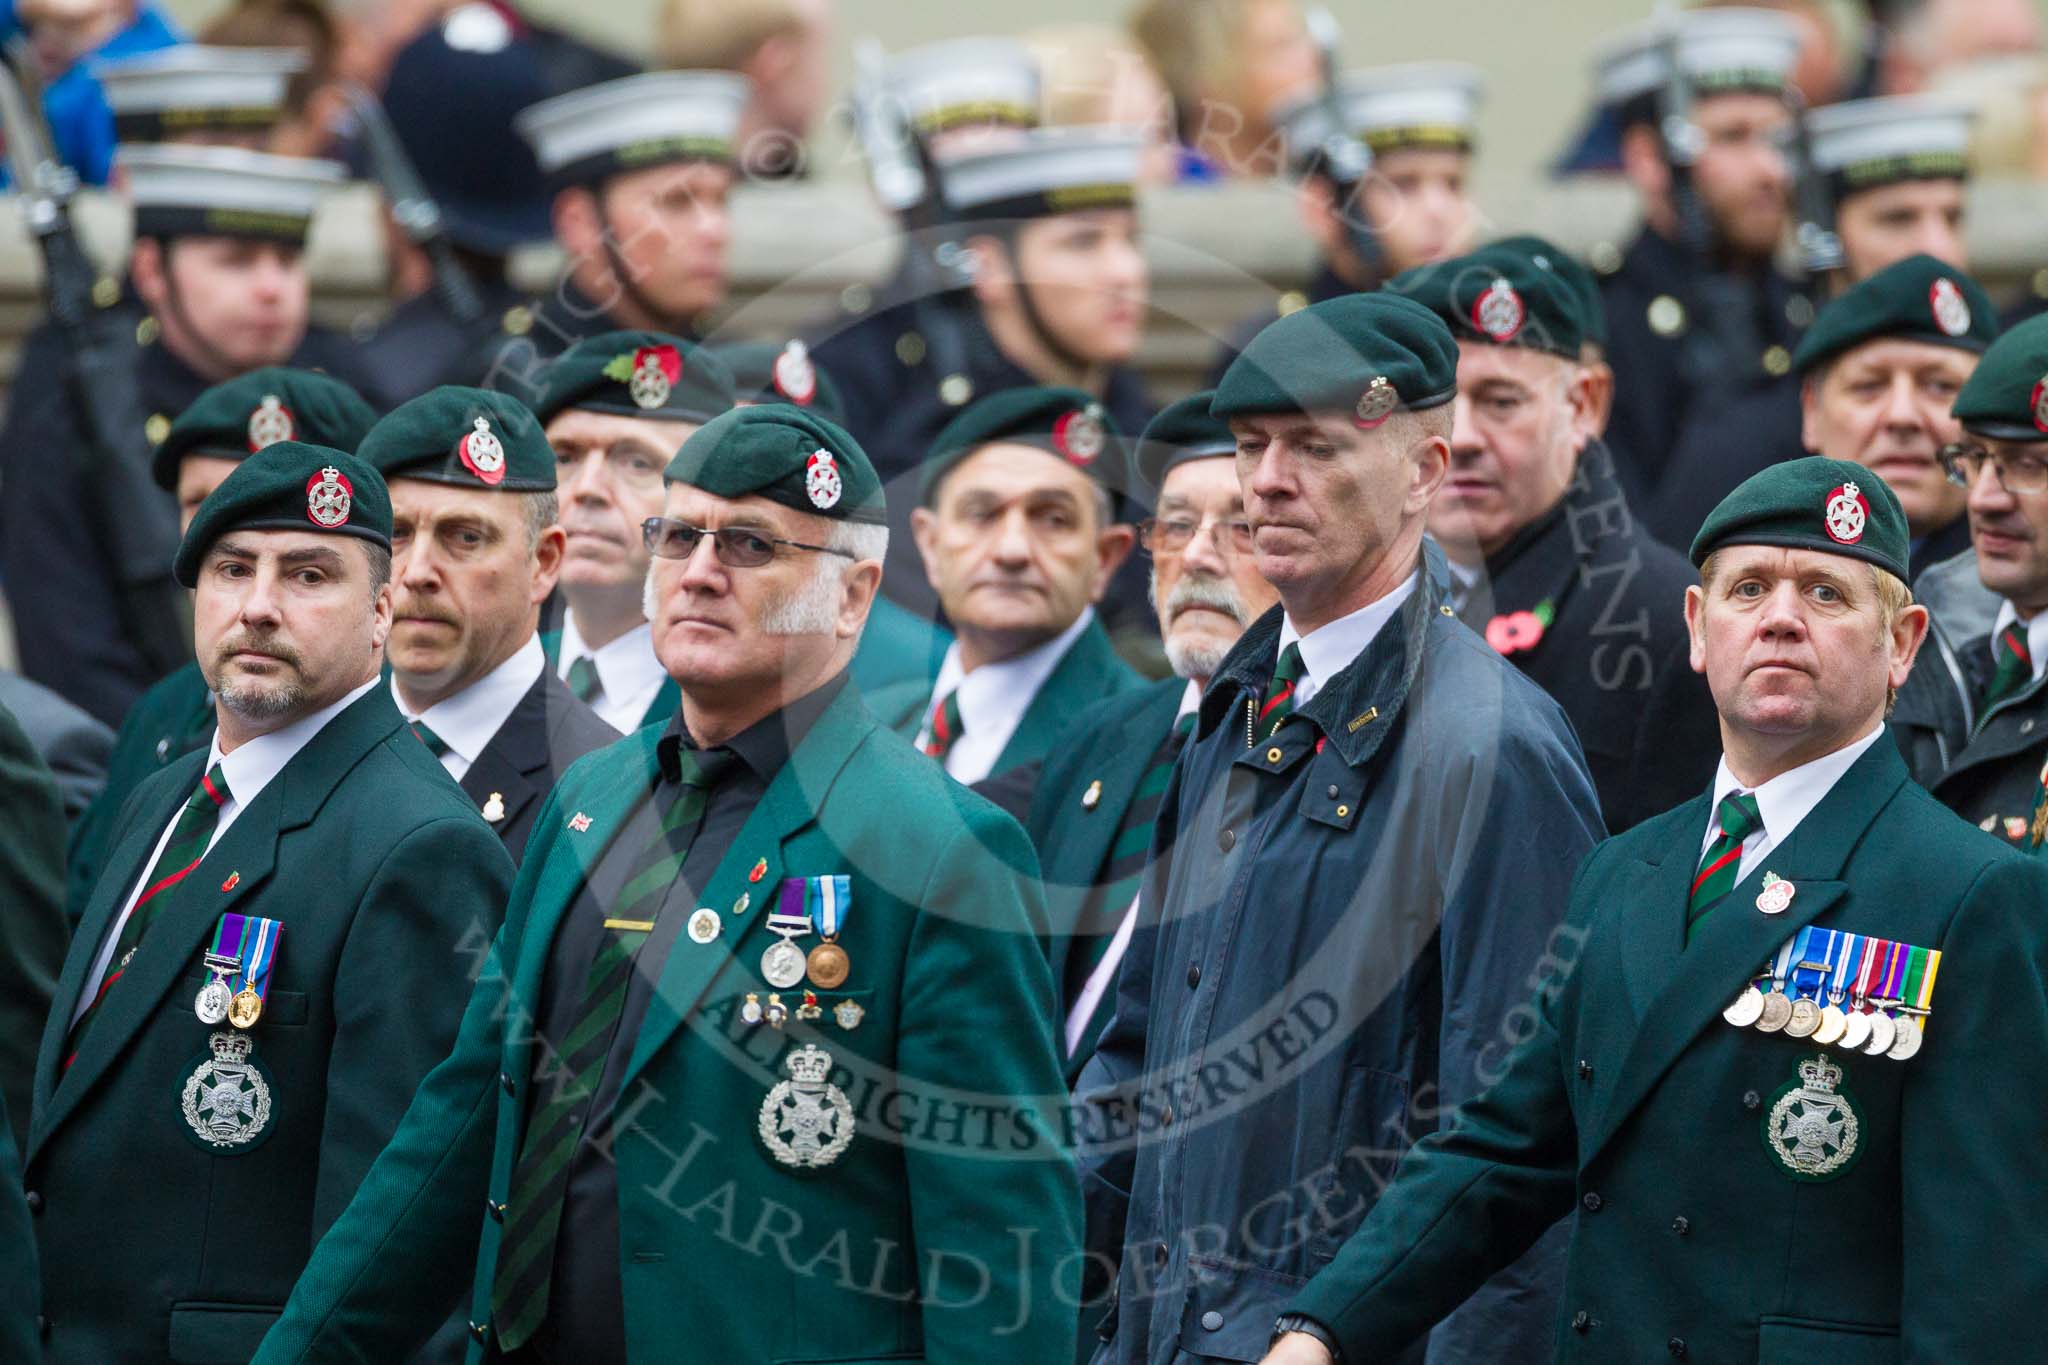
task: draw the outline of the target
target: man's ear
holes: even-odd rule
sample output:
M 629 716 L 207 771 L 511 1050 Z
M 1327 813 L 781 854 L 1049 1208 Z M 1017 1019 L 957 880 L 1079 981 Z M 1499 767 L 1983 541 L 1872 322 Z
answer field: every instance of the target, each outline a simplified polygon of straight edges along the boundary
M 1689 664 L 1694 672 L 1704 675 L 1706 671 L 1706 656 L 1703 625 L 1704 593 L 1701 586 L 1688 586 L 1685 593 L 1684 612 L 1689 639 Z
M 603 221 L 595 196 L 585 187 L 564 188 L 556 194 L 551 204 L 551 218 L 555 237 L 571 260 L 593 256 L 602 249 Z
M 929 507 L 919 507 L 912 510 L 911 523 L 912 535 L 925 568 L 928 582 L 935 592 L 939 589 L 937 566 L 939 562 L 938 545 L 939 526 L 936 514 Z
M 1655 197 L 1670 193 L 1671 177 L 1659 134 L 1647 123 L 1635 123 L 1623 132 L 1620 147 L 1622 171 L 1640 195 Z
M 1098 604 L 1114 576 L 1135 548 L 1135 527 L 1125 523 L 1113 523 L 1098 533 L 1098 568 L 1096 582 L 1090 599 Z
M 1010 247 L 993 235 L 981 234 L 967 239 L 964 245 L 972 261 L 972 288 L 977 301 L 984 307 L 1005 302 L 1016 288 L 1017 272 Z
M 142 237 L 133 242 L 129 266 L 139 297 L 152 312 L 160 312 L 168 296 L 168 262 L 163 243 L 154 238 Z
M 1337 212 L 1334 188 L 1327 179 L 1319 175 L 1310 175 L 1303 178 L 1297 187 L 1295 199 L 1302 227 L 1322 256 L 1328 258 L 1340 244 L 1341 225 Z
M 1427 513 L 1447 476 L 1450 462 L 1450 444 L 1444 435 L 1427 434 L 1419 437 L 1409 450 L 1414 469 L 1405 508 L 1411 516 Z

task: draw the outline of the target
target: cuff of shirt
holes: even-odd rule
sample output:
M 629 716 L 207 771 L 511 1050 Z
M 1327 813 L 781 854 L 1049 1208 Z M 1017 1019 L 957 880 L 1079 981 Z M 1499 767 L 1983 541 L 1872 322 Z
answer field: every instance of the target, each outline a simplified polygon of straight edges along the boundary
M 1342 1352 L 1333 1334 L 1321 1324 L 1313 1319 L 1298 1313 L 1288 1313 L 1280 1316 L 1276 1321 L 1273 1334 L 1274 1340 L 1287 1333 L 1299 1333 L 1312 1337 L 1326 1348 L 1337 1365 L 1342 1365 Z

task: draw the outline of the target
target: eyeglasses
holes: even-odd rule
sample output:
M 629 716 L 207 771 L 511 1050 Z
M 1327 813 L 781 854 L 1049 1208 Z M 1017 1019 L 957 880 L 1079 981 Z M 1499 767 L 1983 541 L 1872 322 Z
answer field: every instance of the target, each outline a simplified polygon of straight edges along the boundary
M 1198 521 L 1191 518 L 1177 516 L 1168 518 L 1145 518 L 1137 527 L 1139 544 L 1152 556 L 1183 554 L 1197 535 L 1205 529 L 1219 551 L 1228 548 L 1239 554 L 1249 554 L 1254 551 L 1253 532 L 1250 523 L 1242 518 Z M 1227 544 L 1219 535 L 1225 532 L 1228 536 Z
M 1949 481 L 1960 487 L 1972 487 L 1978 480 L 1987 461 L 1993 465 L 1998 483 L 2009 494 L 2036 494 L 2048 489 L 2048 457 L 2029 453 L 1995 453 L 1980 445 L 1969 443 L 1953 443 L 1940 448 L 1937 457 Z
M 727 527 L 711 530 L 668 517 L 650 517 L 642 522 L 643 539 L 650 553 L 661 558 L 680 560 L 690 558 L 703 536 L 711 535 L 717 560 L 728 568 L 750 568 L 765 565 L 773 559 L 777 545 L 812 552 L 833 554 L 852 559 L 858 556 L 831 547 L 807 544 L 779 538 L 745 527 Z

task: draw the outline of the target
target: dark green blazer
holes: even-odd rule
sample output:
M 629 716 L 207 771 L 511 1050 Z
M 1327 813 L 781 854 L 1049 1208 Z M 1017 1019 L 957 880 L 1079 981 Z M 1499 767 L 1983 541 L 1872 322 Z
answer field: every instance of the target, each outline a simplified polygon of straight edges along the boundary
M 1104 904 L 1105 876 L 1117 834 L 1151 760 L 1170 731 L 1188 683 L 1172 678 L 1106 698 L 1083 710 L 1046 760 L 1036 786 L 1026 824 L 1041 862 L 1051 924 L 1049 955 L 1061 994 L 1057 1016 L 1061 1030 L 1073 1002 L 1066 994 L 1072 959 L 1092 956 L 1096 942 L 1114 935 L 1129 903 Z M 1065 1059 L 1069 1085 L 1078 1077 L 1114 1007 L 1116 993 L 1112 988 L 1100 1000 L 1080 1045 Z
M 23 1197 L 12 1124 L 8 1120 L 4 1101 L 0 1101 L 0 1359 L 30 1365 L 40 1358 L 37 1322 L 40 1288 L 30 1216 Z
M 151 686 L 133 705 L 120 727 L 101 791 L 73 831 L 68 849 L 65 906 L 70 923 L 77 925 L 103 869 L 109 845 L 128 798 L 143 781 L 185 755 L 208 744 L 215 726 L 214 703 L 197 663 L 188 663 Z
M 12 1137 L 17 1145 L 26 1137 L 38 1040 L 70 938 L 62 907 L 64 818 L 57 786 L 26 735 L 6 708 L 0 705 L 0 915 L 4 915 L 4 931 L 0 931 L 0 1098 L 13 1122 Z
M 423 1077 L 451 1046 L 471 977 L 496 929 L 512 879 L 511 861 L 466 797 L 403 724 L 387 689 L 379 685 L 328 722 L 253 800 L 170 896 L 67 1072 L 60 1067 L 66 1033 L 92 961 L 167 823 L 199 779 L 205 753 L 189 755 L 137 788 L 60 978 L 39 1056 L 25 1174 L 42 1263 L 48 1360 L 245 1360 L 281 1307 L 314 1242 L 347 1203 Z M 273 1096 L 272 1118 L 260 1141 L 220 1153 L 202 1147 L 180 1113 L 181 1090 L 206 1054 L 210 1032 L 192 1010 L 214 926 L 227 910 L 283 922 L 266 1012 L 251 1034 Z
M 2048 1087 L 2048 869 L 1962 822 L 1911 781 L 1894 745 L 1882 736 L 1683 944 L 1685 907 L 1710 812 L 1704 795 L 1597 847 L 1572 892 L 1569 929 L 1534 1001 L 1504 1020 L 1500 1081 L 1463 1109 L 1455 1125 L 1420 1142 L 1358 1232 L 1292 1306 L 1333 1329 L 1348 1361 L 1384 1359 L 1420 1334 L 1557 1219 L 1577 1209 L 1557 1344 L 1564 1361 L 1826 1362 L 1849 1365 L 2037 1359 L 2048 1262 L 2035 1252 L 2048 1219 L 2048 1185 L 2037 1176 L 2041 1096 Z M 1922 1052 L 1904 1064 L 1729 1025 L 1720 1014 L 1778 947 L 1809 923 L 1942 950 Z M 1837 1061 L 1859 1127 L 1854 1162 L 1824 1181 L 1796 1179 L 1765 1149 L 1765 1127 L 1777 1097 L 1818 1053 Z M 1794 884 L 1790 907 L 1773 916 L 1755 907 L 1766 870 Z
M 459 784 L 501 839 L 516 866 L 521 861 L 542 799 L 569 765 L 584 754 L 614 742 L 621 736 L 575 696 L 549 666 L 523 697 L 464 774 Z
M 680 708 L 680 690 L 673 678 L 667 678 L 662 684 L 635 728 L 644 728 L 651 725 L 666 725 Z M 539 636 L 551 673 L 559 667 L 561 630 L 540 631 Z
M 1051 1033 L 1052 985 L 1035 937 L 1045 930 L 1032 853 L 1020 828 L 881 728 L 850 686 L 839 693 L 793 751 L 697 899 L 724 922 L 708 944 L 676 937 L 618 1089 L 631 1117 L 614 1123 L 626 1340 L 633 1362 L 912 1362 L 1038 1365 L 1070 1355 L 1077 1319 L 1071 1288 L 1054 1289 L 1054 1271 L 1072 1277 L 1079 1245 L 1079 1194 L 1055 1115 L 1063 1092 Z M 487 1342 L 501 1218 L 529 1099 L 533 1029 L 505 1025 L 536 1017 L 556 930 L 614 837 L 633 827 L 655 779 L 657 733 L 647 729 L 574 764 L 542 809 L 501 935 L 471 1001 L 454 1054 L 426 1080 L 394 1139 L 315 1255 L 259 1361 L 403 1360 L 466 1286 L 478 1342 Z M 747 1026 L 737 1013 L 749 992 L 768 1000 L 758 963 L 774 939 L 764 920 L 783 877 L 849 874 L 851 910 L 840 937 L 854 973 L 843 989 L 822 993 L 819 1022 Z M 778 1164 L 756 1130 L 789 1051 L 808 1042 L 826 1049 L 856 1118 L 852 1143 L 834 1164 L 808 1170 Z M 865 1012 L 853 1030 L 836 1024 L 831 1007 L 850 1000 Z M 911 1303 L 904 1275 L 924 1278 L 927 1301 Z
M 990 773 L 997 774 L 1044 757 L 1081 710 L 1104 697 L 1142 688 L 1146 682 L 1122 661 L 1097 618 L 1076 638 L 1032 699 Z M 870 702 L 877 717 L 907 739 L 916 737 L 932 698 L 931 678 L 906 680 L 877 690 Z

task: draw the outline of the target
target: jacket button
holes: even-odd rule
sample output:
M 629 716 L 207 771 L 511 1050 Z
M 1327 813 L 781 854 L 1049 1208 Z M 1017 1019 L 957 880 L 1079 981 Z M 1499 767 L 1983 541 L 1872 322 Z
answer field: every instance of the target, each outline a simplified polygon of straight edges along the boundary
M 44 1206 L 43 1198 L 38 1191 L 30 1190 L 25 1193 L 25 1205 L 32 1214 L 40 1214 Z
M 489 1330 L 487 1326 L 472 1321 L 468 1323 L 468 1331 L 471 1338 L 479 1344 L 486 1344 L 488 1340 Z
M 1742 1098 L 1743 1107 L 1747 1110 L 1753 1112 L 1761 1108 L 1761 1096 L 1754 1090 L 1745 1092 Z
M 507 1209 L 507 1204 L 491 1200 L 487 1198 L 486 1203 L 487 1214 L 494 1222 L 503 1223 Z
M 2035 724 L 2034 718 L 2028 718 L 2023 720 L 2019 728 L 2022 734 L 2030 733 Z
M 1218 835 L 1218 845 L 1220 850 L 1225 853 L 1229 853 L 1234 848 L 1236 837 L 1234 830 L 1225 827 Z
M 1339 796 L 1339 788 L 1334 784 L 1327 786 L 1327 796 L 1333 800 Z
M 1174 1112 L 1173 1108 L 1170 1104 L 1163 1107 L 1161 1113 L 1162 1126 L 1170 1126 L 1174 1119 Z
M 1594 1068 L 1588 1060 L 1581 1059 L 1577 1064 L 1577 1073 L 1580 1079 L 1590 1081 L 1594 1075 Z
M 1203 1314 L 1200 1321 L 1202 1326 L 1205 1330 L 1213 1332 L 1221 1329 L 1224 1324 L 1224 1316 L 1219 1312 L 1212 1309 Z
M 1688 1354 L 1688 1349 L 1684 1340 L 1674 1337 L 1667 1342 L 1667 1349 L 1672 1357 L 1678 1359 L 1685 1359 Z
M 1163 1268 L 1169 1261 L 1169 1249 L 1166 1243 L 1161 1242 L 1156 1245 L 1154 1254 L 1156 1263 Z
M 1589 1192 L 1582 1198 L 1582 1206 L 1588 1212 L 1598 1212 L 1603 1204 L 1602 1197 L 1595 1192 Z
M 501 1072 L 499 1082 L 503 1091 L 508 1096 L 515 1095 L 515 1083 L 509 1075 Z
M 1581 1310 L 1574 1314 L 1571 1324 L 1574 1331 L 1581 1334 L 1587 1333 L 1591 1325 L 1591 1320 L 1588 1312 Z
M 1201 977 L 1201 970 L 1199 964 L 1190 964 L 1187 974 L 1187 981 L 1190 988 L 1198 987 Z
M 1689 1234 L 1690 1226 L 1689 1219 L 1683 1216 L 1673 1218 L 1671 1228 L 1677 1235 L 1682 1236 Z
M 44 1315 L 38 1314 L 35 1319 L 35 1326 L 39 1335 L 47 1335 L 50 1328 L 50 1320 Z

